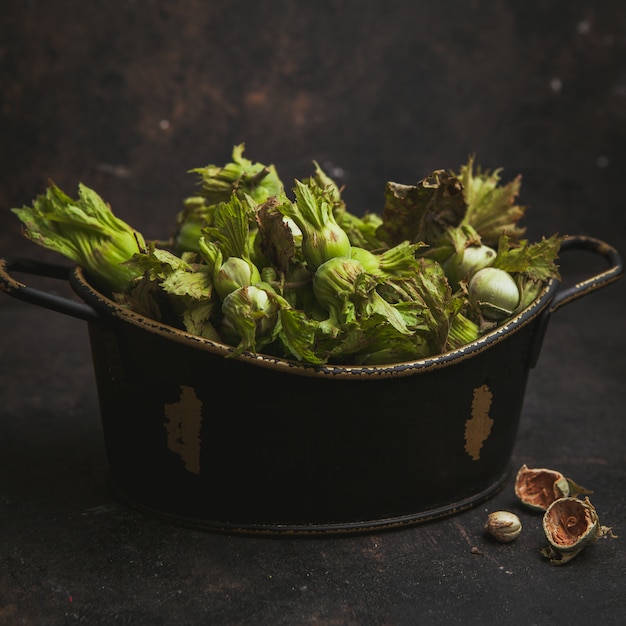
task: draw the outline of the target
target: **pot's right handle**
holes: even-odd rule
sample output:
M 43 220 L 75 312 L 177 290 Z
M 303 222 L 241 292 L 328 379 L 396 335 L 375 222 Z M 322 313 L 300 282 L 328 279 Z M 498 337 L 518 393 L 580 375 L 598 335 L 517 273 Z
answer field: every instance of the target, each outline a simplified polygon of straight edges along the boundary
M 557 292 L 549 309 L 550 314 L 562 306 L 594 291 L 610 284 L 619 279 L 623 273 L 623 263 L 621 257 L 616 249 L 601 240 L 585 236 L 572 236 L 564 239 L 561 245 L 561 251 L 574 250 L 584 250 L 592 252 L 605 258 L 609 265 L 608 269 L 583 281 L 561 291 Z
M 591 252 L 603 257 L 607 262 L 609 266 L 606 270 L 572 286 L 563 289 L 557 292 L 550 306 L 543 314 L 529 353 L 529 367 L 535 367 L 551 314 L 561 307 L 577 299 L 589 294 L 618 280 L 623 275 L 623 263 L 620 255 L 615 248 L 598 239 L 586 236 L 571 236 L 565 238 L 561 244 L 561 251 L 581 250 Z
M 78 302 L 58 295 L 30 287 L 18 281 L 10 275 L 10 271 L 20 272 L 31 275 L 36 275 L 63 280 L 67 280 L 71 271 L 70 267 L 29 259 L 19 259 L 9 260 L 0 258 L 0 290 L 17 299 L 62 313 L 90 322 L 99 321 L 99 316 L 97 311 L 85 303 Z

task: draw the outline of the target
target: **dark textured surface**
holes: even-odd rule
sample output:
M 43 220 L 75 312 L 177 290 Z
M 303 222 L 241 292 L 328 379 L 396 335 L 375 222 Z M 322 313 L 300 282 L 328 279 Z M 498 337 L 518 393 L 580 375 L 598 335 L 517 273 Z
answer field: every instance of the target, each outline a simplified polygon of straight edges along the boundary
M 30 202 L 50 178 L 72 194 L 79 180 L 94 188 L 148 237 L 161 237 L 195 183 L 187 169 L 227 159 L 233 144 L 245 140 L 249 158 L 276 163 L 284 179 L 309 175 L 312 158 L 326 165 L 346 187 L 345 196 L 352 210 L 378 209 L 385 181 L 412 182 L 437 167 L 455 168 L 473 151 L 484 168 L 504 167 L 503 177 L 523 173 L 522 203 L 530 205 L 527 221 L 531 237 L 554 232 L 594 235 L 626 250 L 622 184 L 626 158 L 626 6 L 621 2 L 562 1 L 511 3 L 497 1 L 365 3 L 329 0 L 306 4 L 283 0 L 274 3 L 117 1 L 80 3 L 6 0 L 0 10 L 0 255 L 51 256 L 24 241 L 8 208 Z M 625 287 L 622 281 L 559 310 L 551 322 L 537 367 L 531 373 L 512 465 L 553 466 L 591 489 L 602 523 L 613 527 L 620 539 L 602 539 L 564 568 L 552 567 L 539 555 L 544 543 L 540 517 L 517 507 L 511 481 L 490 502 L 453 517 L 401 531 L 354 537 L 296 540 L 226 536 L 173 527 L 124 507 L 109 492 L 95 386 L 84 323 L 0 295 L 0 624 L 447 624 L 498 621 L 515 624 L 587 623 L 621 624 L 626 607 L 626 493 Z M 515 543 L 501 546 L 486 539 L 481 531 L 487 513 L 502 507 L 519 513 L 525 530 Z M 598 271 L 594 259 L 577 255 L 567 279 Z M 64 283 L 45 283 L 47 289 L 67 293 Z

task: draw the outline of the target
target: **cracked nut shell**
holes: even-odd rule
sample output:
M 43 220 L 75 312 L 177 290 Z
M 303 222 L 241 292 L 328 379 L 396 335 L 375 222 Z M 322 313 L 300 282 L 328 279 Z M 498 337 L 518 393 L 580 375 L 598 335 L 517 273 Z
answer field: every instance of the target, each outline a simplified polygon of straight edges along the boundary
M 573 497 L 564 497 L 553 502 L 543 516 L 543 527 L 549 546 L 542 551 L 543 555 L 550 559 L 554 564 L 563 564 L 574 558 L 578 554 L 587 546 L 593 543 L 600 537 L 608 533 L 611 529 L 601 526 L 596 510 L 587 497 L 583 500 Z
M 570 486 L 568 481 L 561 472 L 546 468 L 529 468 L 524 464 L 517 473 L 515 484 L 515 494 L 523 504 L 535 510 L 546 511 L 551 504 L 556 500 L 570 495 Z

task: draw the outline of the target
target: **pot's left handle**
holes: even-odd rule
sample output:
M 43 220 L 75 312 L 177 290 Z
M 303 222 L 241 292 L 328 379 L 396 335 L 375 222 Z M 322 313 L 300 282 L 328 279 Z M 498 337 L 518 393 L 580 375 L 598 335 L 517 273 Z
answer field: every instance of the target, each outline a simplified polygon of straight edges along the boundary
M 99 315 L 91 306 L 51 293 L 30 287 L 11 276 L 9 272 L 20 272 L 26 274 L 42 276 L 67 281 L 71 271 L 70 267 L 29 259 L 0 259 L 0 290 L 17 299 L 59 312 L 90 322 L 99 321 Z

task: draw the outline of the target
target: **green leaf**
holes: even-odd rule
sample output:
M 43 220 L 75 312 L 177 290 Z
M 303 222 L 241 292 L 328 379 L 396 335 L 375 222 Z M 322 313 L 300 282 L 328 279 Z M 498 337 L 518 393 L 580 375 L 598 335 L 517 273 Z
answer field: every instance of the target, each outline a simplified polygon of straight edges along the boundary
M 554 235 L 547 239 L 543 237 L 540 242 L 531 243 L 527 240 L 521 240 L 516 245 L 512 245 L 509 236 L 503 235 L 500 239 L 497 254 L 492 266 L 512 273 L 523 273 L 527 278 L 537 281 L 543 281 L 553 278 L 560 278 L 558 267 L 555 262 L 558 257 L 563 237 Z
M 337 223 L 347 234 L 352 246 L 364 248 L 369 251 L 377 251 L 382 250 L 387 246 L 377 235 L 377 230 L 382 223 L 382 219 L 378 214 L 372 213 L 366 213 L 363 217 L 359 217 L 349 212 L 346 208 L 341 209 L 335 209 L 334 213 Z
M 212 295 L 213 285 L 211 274 L 206 266 L 197 266 L 196 268 L 189 270 L 178 269 L 174 271 L 162 281 L 161 286 L 164 291 L 174 296 L 184 297 L 188 297 L 194 300 L 205 300 L 210 299 Z
M 186 261 L 172 253 L 163 249 L 157 248 L 155 244 L 151 243 L 145 251 L 133 255 L 125 264 L 128 267 L 132 267 L 137 274 L 147 275 L 150 280 L 160 281 L 170 275 L 173 271 L 178 270 L 188 271 L 192 268 Z
M 226 201 L 220 203 L 215 208 L 212 226 L 206 226 L 201 233 L 208 239 L 213 241 L 219 246 L 224 258 L 233 257 L 249 258 L 248 245 L 250 226 L 256 218 L 252 200 L 244 195 L 243 199 L 234 194 Z
M 214 300 L 205 300 L 203 301 L 190 302 L 183 312 L 183 323 L 186 331 L 192 334 L 211 340 L 220 342 L 221 338 L 211 321 L 215 308 L 216 304 Z
M 467 203 L 467 210 L 463 222 L 473 227 L 480 236 L 484 244 L 492 246 L 496 245 L 500 236 L 504 234 L 515 240 L 519 239 L 526 230 L 518 225 L 519 220 L 525 215 L 526 207 L 515 204 L 521 185 L 521 175 L 517 177 L 505 185 L 500 185 L 500 177 L 501 169 L 491 171 L 478 168 L 474 169 L 474 157 L 470 157 L 468 161 L 456 175 L 462 184 L 464 197 Z
M 316 339 L 320 332 L 320 322 L 309 318 L 305 312 L 290 307 L 281 309 L 280 314 L 281 326 L 280 324 L 279 338 L 289 354 L 298 360 L 317 365 L 326 364 L 328 357 L 327 350 L 320 347 Z
M 181 258 L 168 251 L 150 244 L 146 252 L 134 255 L 126 264 L 134 268 L 140 276 L 123 298 L 117 298 L 120 302 L 140 313 L 176 327 L 184 326 L 189 332 L 217 340 L 217 333 L 209 327 L 209 320 L 203 317 L 213 311 L 214 305 L 212 273 L 208 265 L 195 262 L 196 256 L 188 254 Z

